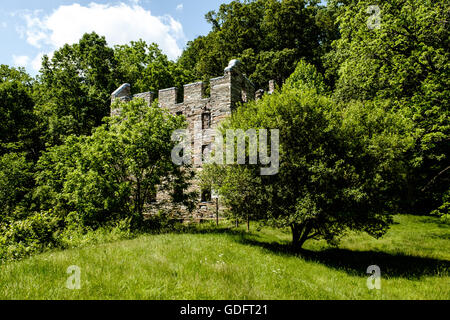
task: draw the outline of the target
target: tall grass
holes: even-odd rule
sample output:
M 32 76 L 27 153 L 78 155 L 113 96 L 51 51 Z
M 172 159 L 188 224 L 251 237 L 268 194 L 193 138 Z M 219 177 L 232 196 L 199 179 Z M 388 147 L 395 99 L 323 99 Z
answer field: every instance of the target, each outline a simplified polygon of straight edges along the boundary
M 247 233 L 242 229 L 215 228 L 211 227 L 193 228 L 190 232 L 140 236 L 136 239 L 109 243 L 62 251 L 48 252 L 23 261 L 7 263 L 0 266 L 0 299 L 228 299 L 429 299 L 450 299 L 450 226 L 440 223 L 438 218 L 409 216 L 396 216 L 396 223 L 384 238 L 376 240 L 362 234 L 348 234 L 338 248 L 331 248 L 323 241 L 310 241 L 302 252 L 293 252 L 289 245 L 290 235 L 288 231 L 265 228 L 258 232 Z M 381 290 L 368 290 L 366 268 L 371 265 L 378 265 L 381 270 Z M 81 290 L 66 289 L 67 268 L 76 264 L 81 270 Z

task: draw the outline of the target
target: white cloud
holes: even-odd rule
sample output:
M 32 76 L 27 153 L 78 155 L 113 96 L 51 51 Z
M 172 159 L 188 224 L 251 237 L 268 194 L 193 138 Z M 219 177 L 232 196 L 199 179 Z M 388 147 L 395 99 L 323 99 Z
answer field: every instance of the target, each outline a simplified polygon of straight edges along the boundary
M 24 55 L 20 56 L 13 55 L 13 62 L 14 66 L 19 67 L 27 67 L 28 64 L 30 59 L 29 57 Z
M 40 70 L 42 63 L 42 59 L 44 55 L 44 53 L 42 52 L 40 53 L 38 53 L 35 58 L 31 61 L 31 67 L 32 67 L 35 72 L 36 70 L 36 72 Z M 52 54 L 48 54 L 50 58 L 52 55 Z
M 7 28 L 7 23 L 6 22 L 2 22 L 1 25 L 2 28 Z
M 17 67 L 22 67 L 26 68 L 31 67 L 33 71 L 38 72 L 40 69 L 42 65 L 42 58 L 46 55 L 51 59 L 53 56 L 54 52 L 53 51 L 48 53 L 42 52 L 38 53 L 32 60 L 29 56 L 21 55 L 23 56 L 19 56 L 13 55 L 12 57 L 13 61 L 13 65 Z
M 181 3 L 182 4 L 177 5 L 176 10 L 178 11 L 182 11 L 184 7 L 185 6 Z
M 138 1 L 133 0 L 131 4 L 122 3 L 115 5 L 106 5 L 94 3 L 84 6 L 77 3 L 65 6 L 60 6 L 49 15 L 44 15 L 40 12 L 22 14 L 26 21 L 26 27 L 23 33 L 28 43 L 38 48 L 45 46 L 55 49 L 60 47 L 67 43 L 72 44 L 78 42 L 84 33 L 94 31 L 106 37 L 109 45 L 123 44 L 141 39 L 149 43 L 154 42 L 158 43 L 161 49 L 172 59 L 178 58 L 182 51 L 177 41 L 185 39 L 182 25 L 168 15 L 161 17 L 153 16 L 151 12 L 140 6 Z
M 21 37 L 26 37 L 28 43 L 38 48 L 41 48 L 41 43 L 46 40 L 48 36 L 45 31 L 45 26 L 43 22 L 36 16 L 33 16 L 38 13 L 34 13 L 34 15 L 29 14 L 23 15 L 27 23 L 27 28 L 21 28 L 20 26 L 18 30 Z

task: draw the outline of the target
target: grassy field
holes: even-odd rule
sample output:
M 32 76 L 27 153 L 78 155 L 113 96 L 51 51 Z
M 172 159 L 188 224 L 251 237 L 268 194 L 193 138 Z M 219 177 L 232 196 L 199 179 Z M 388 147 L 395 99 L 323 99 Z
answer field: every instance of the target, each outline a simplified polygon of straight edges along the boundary
M 450 299 L 450 227 L 431 217 L 396 216 L 396 223 L 384 238 L 376 240 L 362 234 L 351 234 L 344 239 L 339 248 L 331 248 L 321 241 L 308 242 L 301 254 L 292 252 L 289 247 L 290 233 L 278 230 L 266 229 L 248 234 L 242 230 L 208 229 L 194 231 L 186 234 L 168 234 L 141 236 L 132 240 L 111 243 L 78 249 L 45 253 L 26 260 L 0 265 L 0 299 L 232 299 Z M 377 265 L 381 268 L 382 290 L 368 290 L 366 268 L 371 265 Z M 72 265 L 81 267 L 81 290 L 66 289 L 67 268 Z

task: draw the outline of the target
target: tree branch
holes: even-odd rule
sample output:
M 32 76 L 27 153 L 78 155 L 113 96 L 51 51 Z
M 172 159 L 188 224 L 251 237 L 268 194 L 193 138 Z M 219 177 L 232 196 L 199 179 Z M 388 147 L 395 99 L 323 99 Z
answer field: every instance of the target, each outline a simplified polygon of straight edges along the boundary
M 420 190 L 423 192 L 431 185 L 435 182 L 437 178 L 444 174 L 444 173 L 450 169 L 450 166 L 449 166 L 446 168 L 437 175 L 422 189 Z

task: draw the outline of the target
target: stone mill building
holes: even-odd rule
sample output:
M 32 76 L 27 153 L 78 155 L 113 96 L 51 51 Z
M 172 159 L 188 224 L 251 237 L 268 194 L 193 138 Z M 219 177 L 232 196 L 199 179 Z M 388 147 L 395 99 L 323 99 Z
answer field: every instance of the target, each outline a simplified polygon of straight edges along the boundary
M 158 91 L 158 102 L 160 107 L 166 109 L 174 115 L 184 115 L 188 123 L 188 128 L 190 132 L 197 132 L 193 129 L 201 130 L 217 128 L 222 120 L 229 116 L 238 105 L 240 103 L 245 103 L 251 100 L 258 99 L 264 94 L 263 90 L 255 90 L 253 83 L 241 72 L 241 64 L 239 60 L 232 60 L 224 71 L 224 75 L 216 78 L 210 79 L 209 84 L 210 93 L 207 97 L 205 93 L 206 86 L 204 82 L 198 82 L 184 85 L 183 101 L 179 101 L 178 88 L 174 87 Z M 211 197 L 211 190 L 198 190 L 200 195 L 198 208 L 194 213 L 194 218 L 207 219 L 214 218 L 216 213 L 216 204 Z M 122 101 L 129 101 L 135 98 L 143 98 L 150 106 L 155 98 L 155 93 L 151 92 L 142 93 L 131 95 L 131 88 L 129 84 L 122 84 L 112 95 L 111 99 L 114 101 L 118 99 Z M 211 145 L 213 141 L 213 137 L 203 136 L 200 137 L 196 135 L 193 140 L 202 139 L 202 143 L 197 143 L 197 148 L 193 147 L 192 154 L 194 161 L 194 167 L 197 172 L 202 168 L 195 159 L 201 158 Z M 273 91 L 275 82 L 271 81 L 269 85 L 269 94 Z M 118 110 L 111 110 L 112 115 L 117 114 Z M 158 194 L 157 203 L 163 195 Z

